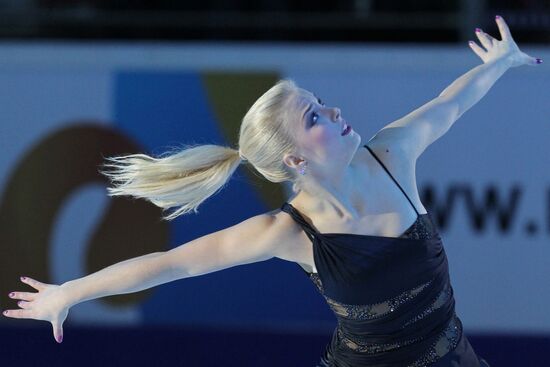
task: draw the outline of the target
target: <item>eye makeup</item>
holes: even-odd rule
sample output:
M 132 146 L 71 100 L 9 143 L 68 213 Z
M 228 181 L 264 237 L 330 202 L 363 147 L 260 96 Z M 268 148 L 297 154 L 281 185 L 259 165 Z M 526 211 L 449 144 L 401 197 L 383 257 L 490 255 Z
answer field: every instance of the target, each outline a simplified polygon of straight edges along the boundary
M 303 121 L 306 116 L 308 117 L 305 122 L 306 128 L 315 124 L 315 122 L 312 122 L 312 118 L 314 117 L 309 118 L 308 112 L 312 109 L 314 105 L 312 104 L 310 104 L 302 117 L 302 119 Z M 317 100 L 317 103 L 322 106 L 325 106 L 325 104 L 319 97 L 314 94 L 313 94 Z

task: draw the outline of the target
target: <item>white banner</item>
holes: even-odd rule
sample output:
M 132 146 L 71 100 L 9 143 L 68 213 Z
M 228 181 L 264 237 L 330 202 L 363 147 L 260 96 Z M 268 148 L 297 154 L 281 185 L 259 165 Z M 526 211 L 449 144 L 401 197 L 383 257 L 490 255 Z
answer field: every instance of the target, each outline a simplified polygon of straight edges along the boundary
M 439 228 L 448 257 L 457 310 L 468 332 L 550 333 L 550 204 L 550 105 L 549 101 L 550 69 L 544 65 L 537 67 L 523 67 L 509 70 L 479 103 L 461 117 L 445 135 L 426 150 L 417 162 L 417 180 L 420 196 Z M 7 178 L 24 151 L 42 135 L 71 121 L 92 120 L 107 122 L 113 120 L 112 77 L 115 72 L 142 70 L 152 71 L 269 72 L 292 78 L 301 86 L 314 92 L 328 105 L 340 107 L 344 117 L 362 137 L 364 143 L 381 128 L 434 98 L 455 79 L 481 62 L 466 44 L 453 46 L 336 45 L 278 44 L 164 44 L 160 43 L 122 44 L 5 43 L 0 46 L 0 136 L 1 141 L 0 177 Z M 60 244 L 54 246 L 50 261 L 58 280 L 83 275 L 81 265 L 63 265 L 59 257 L 69 249 Z M 59 220 L 68 221 L 77 214 L 95 216 L 93 204 L 102 205 L 96 194 L 82 190 L 86 198 L 61 216 Z M 76 241 L 86 235 L 86 228 L 59 222 L 52 241 Z M 550 63 L 550 50 L 525 46 L 523 50 Z M 138 317 L 130 308 L 123 319 L 132 320 Z M 80 257 L 83 250 L 72 248 L 74 255 Z M 81 212 L 92 204 L 92 213 Z M 0 191 L 6 184 L 5 179 L 0 179 Z

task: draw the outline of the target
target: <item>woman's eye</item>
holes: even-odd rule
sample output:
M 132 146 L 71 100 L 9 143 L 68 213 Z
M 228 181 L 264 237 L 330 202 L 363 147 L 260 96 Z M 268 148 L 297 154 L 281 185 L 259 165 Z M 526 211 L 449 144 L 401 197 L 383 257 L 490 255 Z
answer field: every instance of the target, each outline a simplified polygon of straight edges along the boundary
M 314 122 L 315 124 L 317 119 L 315 118 L 318 118 L 318 114 L 314 112 L 313 111 L 311 119 L 312 123 L 313 126 Z

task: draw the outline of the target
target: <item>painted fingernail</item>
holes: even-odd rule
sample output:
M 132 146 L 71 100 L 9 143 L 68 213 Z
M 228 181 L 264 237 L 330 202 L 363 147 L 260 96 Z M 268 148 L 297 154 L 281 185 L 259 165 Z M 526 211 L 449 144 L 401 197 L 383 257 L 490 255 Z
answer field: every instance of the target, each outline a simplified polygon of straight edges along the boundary
M 497 19 L 501 19 L 501 16 L 500 15 L 496 15 L 495 18 Z
M 26 280 L 26 277 L 23 277 L 22 275 L 21 280 L 25 281 L 23 280 Z
M 481 32 L 481 29 L 480 28 L 476 28 L 475 31 L 475 32 L 479 32 L 477 33 Z
M 540 64 L 544 61 L 542 59 L 538 58 L 537 57 L 536 62 L 538 64 Z
M 471 44 L 475 43 L 471 40 L 467 43 Z
M 18 301 L 17 304 L 19 306 L 21 306 L 22 302 L 23 301 Z
M 8 313 L 7 309 L 6 311 L 3 311 L 4 316 L 5 315 L 9 314 Z
M 9 295 L 10 297 L 14 297 L 15 293 L 13 292 L 12 291 Z

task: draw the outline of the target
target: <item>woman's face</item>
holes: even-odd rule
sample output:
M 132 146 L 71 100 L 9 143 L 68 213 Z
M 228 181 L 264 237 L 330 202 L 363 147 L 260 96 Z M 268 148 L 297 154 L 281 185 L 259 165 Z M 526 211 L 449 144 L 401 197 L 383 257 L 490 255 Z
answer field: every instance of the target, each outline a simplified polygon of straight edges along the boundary
M 340 108 L 326 106 L 324 102 L 312 93 L 308 92 L 304 94 L 296 96 L 296 110 L 294 114 L 296 123 L 296 136 L 299 152 L 304 156 L 297 156 L 307 161 L 307 170 L 313 170 L 322 174 L 328 174 L 340 172 L 349 165 L 361 141 L 361 137 L 355 132 L 342 116 Z

